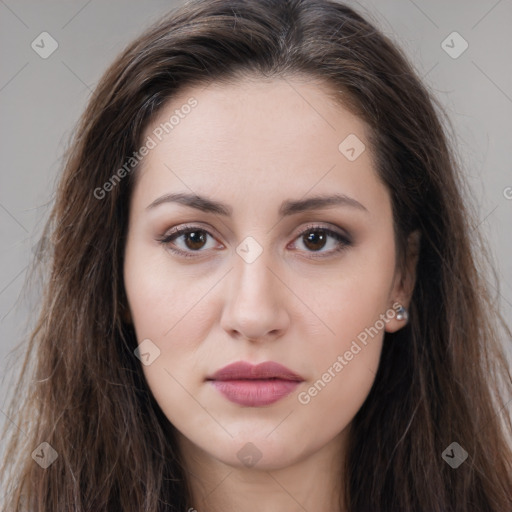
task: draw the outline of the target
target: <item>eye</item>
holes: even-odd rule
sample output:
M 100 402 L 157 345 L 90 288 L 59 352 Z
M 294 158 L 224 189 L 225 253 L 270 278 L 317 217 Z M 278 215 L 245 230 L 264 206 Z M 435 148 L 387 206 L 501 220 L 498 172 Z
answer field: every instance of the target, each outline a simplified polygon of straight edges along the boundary
M 209 237 L 213 239 L 212 235 L 207 231 L 200 227 L 188 226 L 180 226 L 175 228 L 169 233 L 158 239 L 158 241 L 167 246 L 174 253 L 187 257 L 193 257 L 195 252 L 203 252 L 202 249 L 211 249 L 212 247 L 207 244 Z M 178 241 L 182 243 L 175 243 Z
M 342 251 L 353 244 L 349 236 L 320 225 L 311 225 L 304 229 L 295 240 L 298 240 L 300 245 L 305 248 L 305 252 L 311 253 L 311 257 L 327 257 L 333 254 Z M 213 236 L 209 232 L 202 228 L 197 226 L 179 226 L 175 228 L 157 240 L 164 245 L 172 252 L 185 257 L 194 257 L 196 254 L 215 247 L 214 243 L 208 244 L 210 238 L 214 240 Z M 297 243 L 294 240 L 293 246 Z
M 313 253 L 312 257 L 326 257 L 343 250 L 352 245 L 352 241 L 350 240 L 349 236 L 325 227 L 317 225 L 310 225 L 296 238 L 299 242 L 299 246 L 305 247 L 306 252 Z M 326 248 L 327 246 L 327 250 L 322 250 Z

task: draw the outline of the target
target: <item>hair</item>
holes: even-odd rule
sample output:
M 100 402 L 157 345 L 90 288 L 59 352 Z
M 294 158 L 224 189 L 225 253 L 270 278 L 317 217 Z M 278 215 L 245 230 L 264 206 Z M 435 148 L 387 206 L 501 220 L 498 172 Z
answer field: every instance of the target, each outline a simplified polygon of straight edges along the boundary
M 506 397 L 512 396 L 512 378 L 501 342 L 502 332 L 508 341 L 512 335 L 483 276 L 490 264 L 464 194 L 469 191 L 441 120 L 446 114 L 399 49 L 373 25 L 349 7 L 331 0 L 207 0 L 191 2 L 170 13 L 128 46 L 105 72 L 80 120 L 67 153 L 54 204 L 44 229 L 36 262 L 44 271 L 43 297 L 8 413 L 18 428 L 11 430 L 1 477 L 5 479 L 6 509 L 16 511 L 181 511 L 190 506 L 190 494 L 185 467 L 179 453 L 175 431 L 152 396 L 133 350 L 138 346 L 133 327 L 125 318 L 127 303 L 122 274 L 129 205 L 137 168 L 100 199 L 92 192 L 103 186 L 140 146 L 145 129 L 171 97 L 188 86 L 218 82 L 234 83 L 244 76 L 260 79 L 302 76 L 328 84 L 338 103 L 357 115 L 368 125 L 375 170 L 391 196 L 399 265 L 404 264 L 407 238 L 413 231 L 421 232 L 416 281 L 411 301 L 409 325 L 384 337 L 380 366 L 371 391 L 350 425 L 347 457 L 339 462 L 345 473 L 343 506 L 352 512 L 459 511 L 512 511 L 511 420 L 506 408 Z M 58 458 L 45 470 L 33 462 L 31 452 L 45 440 L 58 452 Z M 455 440 L 469 455 L 455 471 L 443 460 L 442 452 Z

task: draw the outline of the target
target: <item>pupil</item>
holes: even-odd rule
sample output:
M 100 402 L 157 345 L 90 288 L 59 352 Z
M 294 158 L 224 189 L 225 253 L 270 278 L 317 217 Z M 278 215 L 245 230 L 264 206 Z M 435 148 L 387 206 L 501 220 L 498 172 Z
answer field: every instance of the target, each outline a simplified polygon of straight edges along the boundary
M 187 235 L 186 240 L 190 242 L 191 243 L 187 243 L 188 247 L 191 249 L 198 249 L 202 246 L 200 245 L 205 243 L 205 237 L 203 232 L 198 232 L 200 231 L 194 232 L 189 232 Z
M 305 245 L 309 248 L 314 250 L 322 249 L 325 244 L 325 234 L 322 233 L 318 231 L 313 231 L 306 235 L 306 240 Z M 320 241 L 320 247 L 316 246 L 315 247 L 315 242 L 317 242 Z M 312 241 L 313 247 L 310 246 L 310 245 Z

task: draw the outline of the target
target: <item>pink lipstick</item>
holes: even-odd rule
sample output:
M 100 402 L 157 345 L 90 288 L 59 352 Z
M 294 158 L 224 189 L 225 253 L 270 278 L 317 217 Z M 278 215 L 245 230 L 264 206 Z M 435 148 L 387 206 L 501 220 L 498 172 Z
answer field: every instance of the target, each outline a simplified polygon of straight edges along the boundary
M 255 365 L 243 361 L 229 364 L 206 379 L 221 393 L 230 401 L 244 406 L 255 407 L 269 405 L 289 395 L 304 379 L 279 363 L 271 362 L 266 362 Z

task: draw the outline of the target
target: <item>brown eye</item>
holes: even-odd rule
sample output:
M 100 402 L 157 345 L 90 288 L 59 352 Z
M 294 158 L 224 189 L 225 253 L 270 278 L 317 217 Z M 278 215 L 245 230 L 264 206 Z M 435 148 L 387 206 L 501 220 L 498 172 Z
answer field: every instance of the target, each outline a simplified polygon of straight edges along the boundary
M 345 249 L 353 244 L 352 243 L 348 236 L 333 230 L 320 226 L 310 226 L 300 234 L 296 240 L 300 241 L 299 246 L 301 245 L 305 248 L 304 252 L 311 253 L 312 257 L 326 257 Z M 327 247 L 324 251 L 323 249 Z
M 202 253 L 209 249 L 213 248 L 215 244 L 208 246 L 209 238 L 214 240 L 213 236 L 207 231 L 198 227 L 184 227 L 186 226 L 173 229 L 169 234 L 158 239 L 162 244 L 166 246 L 170 251 L 185 257 L 192 257 L 197 255 L 193 253 Z
M 202 248 L 206 242 L 207 238 L 206 232 L 197 230 L 198 231 L 190 231 L 182 235 L 186 245 L 189 249 L 193 250 L 197 250 Z
M 304 244 L 309 250 L 316 251 L 321 249 L 325 246 L 327 239 L 326 235 L 320 231 L 310 231 L 310 232 L 302 235 L 303 237 Z

